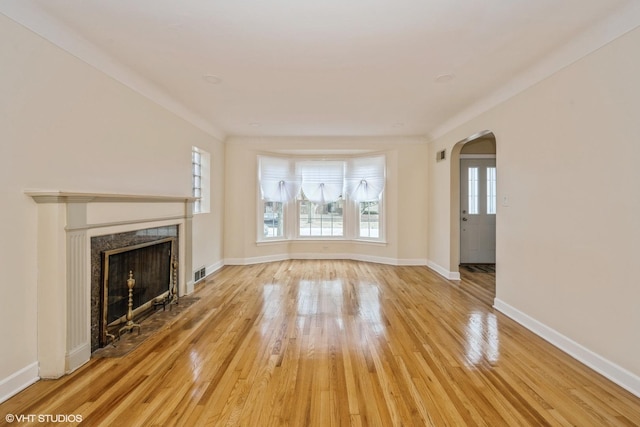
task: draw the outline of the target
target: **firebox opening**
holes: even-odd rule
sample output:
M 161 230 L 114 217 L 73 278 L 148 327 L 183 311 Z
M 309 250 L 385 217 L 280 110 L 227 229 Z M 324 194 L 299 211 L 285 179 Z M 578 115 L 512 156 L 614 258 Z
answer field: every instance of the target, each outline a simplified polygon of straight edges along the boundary
M 129 293 L 127 282 L 131 271 L 135 280 L 135 285 L 133 289 L 133 314 L 136 319 L 143 316 L 149 311 L 154 309 L 154 302 L 168 297 L 171 286 L 172 271 L 171 267 L 174 250 L 175 238 L 170 237 L 163 239 L 106 251 L 103 252 L 102 268 L 103 284 L 101 291 L 101 298 L 100 347 L 108 344 L 108 335 L 117 335 L 118 331 L 126 322 L 126 317 L 128 309 Z

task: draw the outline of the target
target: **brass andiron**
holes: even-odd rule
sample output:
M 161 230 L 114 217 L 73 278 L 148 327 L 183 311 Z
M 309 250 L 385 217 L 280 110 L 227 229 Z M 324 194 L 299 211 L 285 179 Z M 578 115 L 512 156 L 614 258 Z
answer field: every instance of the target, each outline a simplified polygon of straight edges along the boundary
M 106 335 L 107 340 L 107 344 L 108 346 L 108 341 L 111 340 L 111 344 L 113 347 L 117 347 L 115 343 L 116 339 L 115 335 L 112 334 L 107 332 Z
M 126 325 L 119 329 L 118 338 L 120 338 L 121 333 L 126 330 L 130 332 L 134 328 L 138 328 L 138 334 L 140 334 L 140 330 L 141 326 L 133 322 L 133 297 L 132 299 L 133 292 L 133 288 L 135 285 L 135 279 L 133 279 L 133 274 L 131 270 L 129 273 L 129 279 L 127 280 L 128 292 L 128 309 L 126 317 L 127 321 Z
M 179 304 L 178 285 L 177 279 L 178 271 L 178 266 L 179 264 L 176 256 L 174 254 L 172 261 L 172 286 L 170 292 L 171 293 L 169 302 L 171 309 L 171 304 Z

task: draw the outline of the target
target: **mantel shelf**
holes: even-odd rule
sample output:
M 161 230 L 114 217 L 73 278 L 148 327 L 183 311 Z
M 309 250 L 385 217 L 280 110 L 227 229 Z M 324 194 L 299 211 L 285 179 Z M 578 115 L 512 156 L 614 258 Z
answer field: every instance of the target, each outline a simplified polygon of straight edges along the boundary
M 26 190 L 25 194 L 33 198 L 38 203 L 78 203 L 101 202 L 142 203 L 186 203 L 198 200 L 194 197 L 188 196 L 152 195 L 128 194 L 95 193 L 83 192 L 49 191 L 42 190 Z

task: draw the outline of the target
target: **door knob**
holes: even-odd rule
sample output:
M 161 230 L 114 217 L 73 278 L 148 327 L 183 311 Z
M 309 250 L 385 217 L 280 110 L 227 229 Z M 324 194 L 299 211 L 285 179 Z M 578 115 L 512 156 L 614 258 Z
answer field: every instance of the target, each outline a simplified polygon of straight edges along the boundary
M 464 217 L 463 216 L 462 221 L 467 221 L 467 219 L 468 218 Z

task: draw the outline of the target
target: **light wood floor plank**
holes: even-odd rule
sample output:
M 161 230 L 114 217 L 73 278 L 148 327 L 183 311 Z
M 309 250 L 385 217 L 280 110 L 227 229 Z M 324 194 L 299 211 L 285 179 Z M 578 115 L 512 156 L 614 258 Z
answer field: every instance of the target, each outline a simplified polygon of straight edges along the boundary
M 296 260 L 245 266 L 226 266 L 207 280 L 194 294 L 201 299 L 183 311 L 182 315 L 125 356 L 118 358 L 95 358 L 70 376 L 39 382 L 0 405 L 0 414 L 82 414 L 85 425 L 240 426 L 473 426 L 635 426 L 640 425 L 640 400 L 493 309 L 495 273 L 490 269 L 462 268 L 459 283 L 445 280 L 426 267 L 400 267 L 352 261 Z

